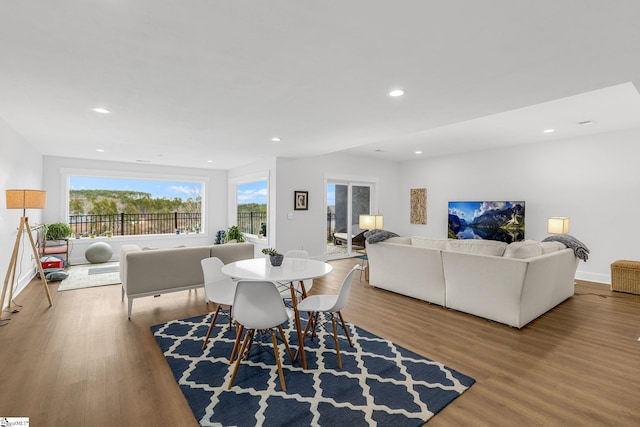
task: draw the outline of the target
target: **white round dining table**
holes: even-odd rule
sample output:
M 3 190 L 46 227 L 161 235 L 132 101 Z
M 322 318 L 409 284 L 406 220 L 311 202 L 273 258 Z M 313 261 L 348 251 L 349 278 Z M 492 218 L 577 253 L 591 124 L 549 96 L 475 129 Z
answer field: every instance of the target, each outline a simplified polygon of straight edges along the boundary
M 296 258 L 285 258 L 281 266 L 276 267 L 271 265 L 268 258 L 257 258 L 237 261 L 225 265 L 222 269 L 223 273 L 233 278 L 249 280 L 262 280 L 284 282 L 293 282 L 308 279 L 312 279 L 324 276 L 330 273 L 333 268 L 330 264 L 319 260 Z
M 281 266 L 272 266 L 267 258 L 258 258 L 235 261 L 225 265 L 221 270 L 224 274 L 236 279 L 247 280 L 262 280 L 274 282 L 289 282 L 291 293 L 296 325 L 299 347 L 298 355 L 301 355 L 302 366 L 303 370 L 307 368 L 299 313 L 297 309 L 297 300 L 295 292 L 295 282 L 302 282 L 307 279 L 312 279 L 322 277 L 327 275 L 332 271 L 333 267 L 329 264 L 319 260 L 296 258 L 284 258 Z

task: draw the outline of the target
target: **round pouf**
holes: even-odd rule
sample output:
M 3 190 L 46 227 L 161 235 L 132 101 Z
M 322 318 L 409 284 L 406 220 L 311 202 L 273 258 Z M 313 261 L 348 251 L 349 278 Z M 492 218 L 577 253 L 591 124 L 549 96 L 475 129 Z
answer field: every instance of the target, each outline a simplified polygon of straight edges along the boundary
M 97 242 L 92 244 L 86 249 L 85 254 L 85 258 L 91 263 L 103 263 L 108 262 L 113 254 L 113 249 L 108 243 L 104 242 Z

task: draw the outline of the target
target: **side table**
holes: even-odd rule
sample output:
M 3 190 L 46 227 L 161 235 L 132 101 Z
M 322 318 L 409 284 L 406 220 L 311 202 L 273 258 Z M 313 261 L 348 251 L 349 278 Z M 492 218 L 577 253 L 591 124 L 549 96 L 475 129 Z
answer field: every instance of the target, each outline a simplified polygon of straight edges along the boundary
M 368 256 L 366 250 L 367 249 L 356 250 L 357 253 L 362 254 L 354 257 L 361 260 L 360 273 L 360 281 L 362 278 L 362 272 L 364 271 L 365 275 L 365 279 L 368 283 L 369 279 Z
M 615 291 L 631 293 L 640 295 L 640 261 L 622 260 L 618 260 L 611 264 L 611 290 Z

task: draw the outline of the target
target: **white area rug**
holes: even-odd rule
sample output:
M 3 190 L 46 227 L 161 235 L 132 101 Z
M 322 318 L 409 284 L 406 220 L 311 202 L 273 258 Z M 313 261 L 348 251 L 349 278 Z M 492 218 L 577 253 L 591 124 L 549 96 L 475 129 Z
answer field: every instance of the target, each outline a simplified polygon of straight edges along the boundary
M 110 263 L 92 264 L 86 264 L 68 267 L 69 277 L 61 282 L 57 291 L 62 291 L 102 286 L 117 284 L 121 283 L 119 273 L 119 262 L 108 262 Z

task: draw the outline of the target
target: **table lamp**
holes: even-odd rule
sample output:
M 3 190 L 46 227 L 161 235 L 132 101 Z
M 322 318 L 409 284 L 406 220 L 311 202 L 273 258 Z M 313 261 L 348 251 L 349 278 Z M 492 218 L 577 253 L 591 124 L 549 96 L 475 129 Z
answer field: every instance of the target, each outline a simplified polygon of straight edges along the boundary
M 383 229 L 383 215 L 374 215 L 368 214 L 370 215 L 359 215 L 359 228 L 362 230 L 366 230 Z
M 548 223 L 547 230 L 549 234 L 569 234 L 569 217 L 548 217 Z

